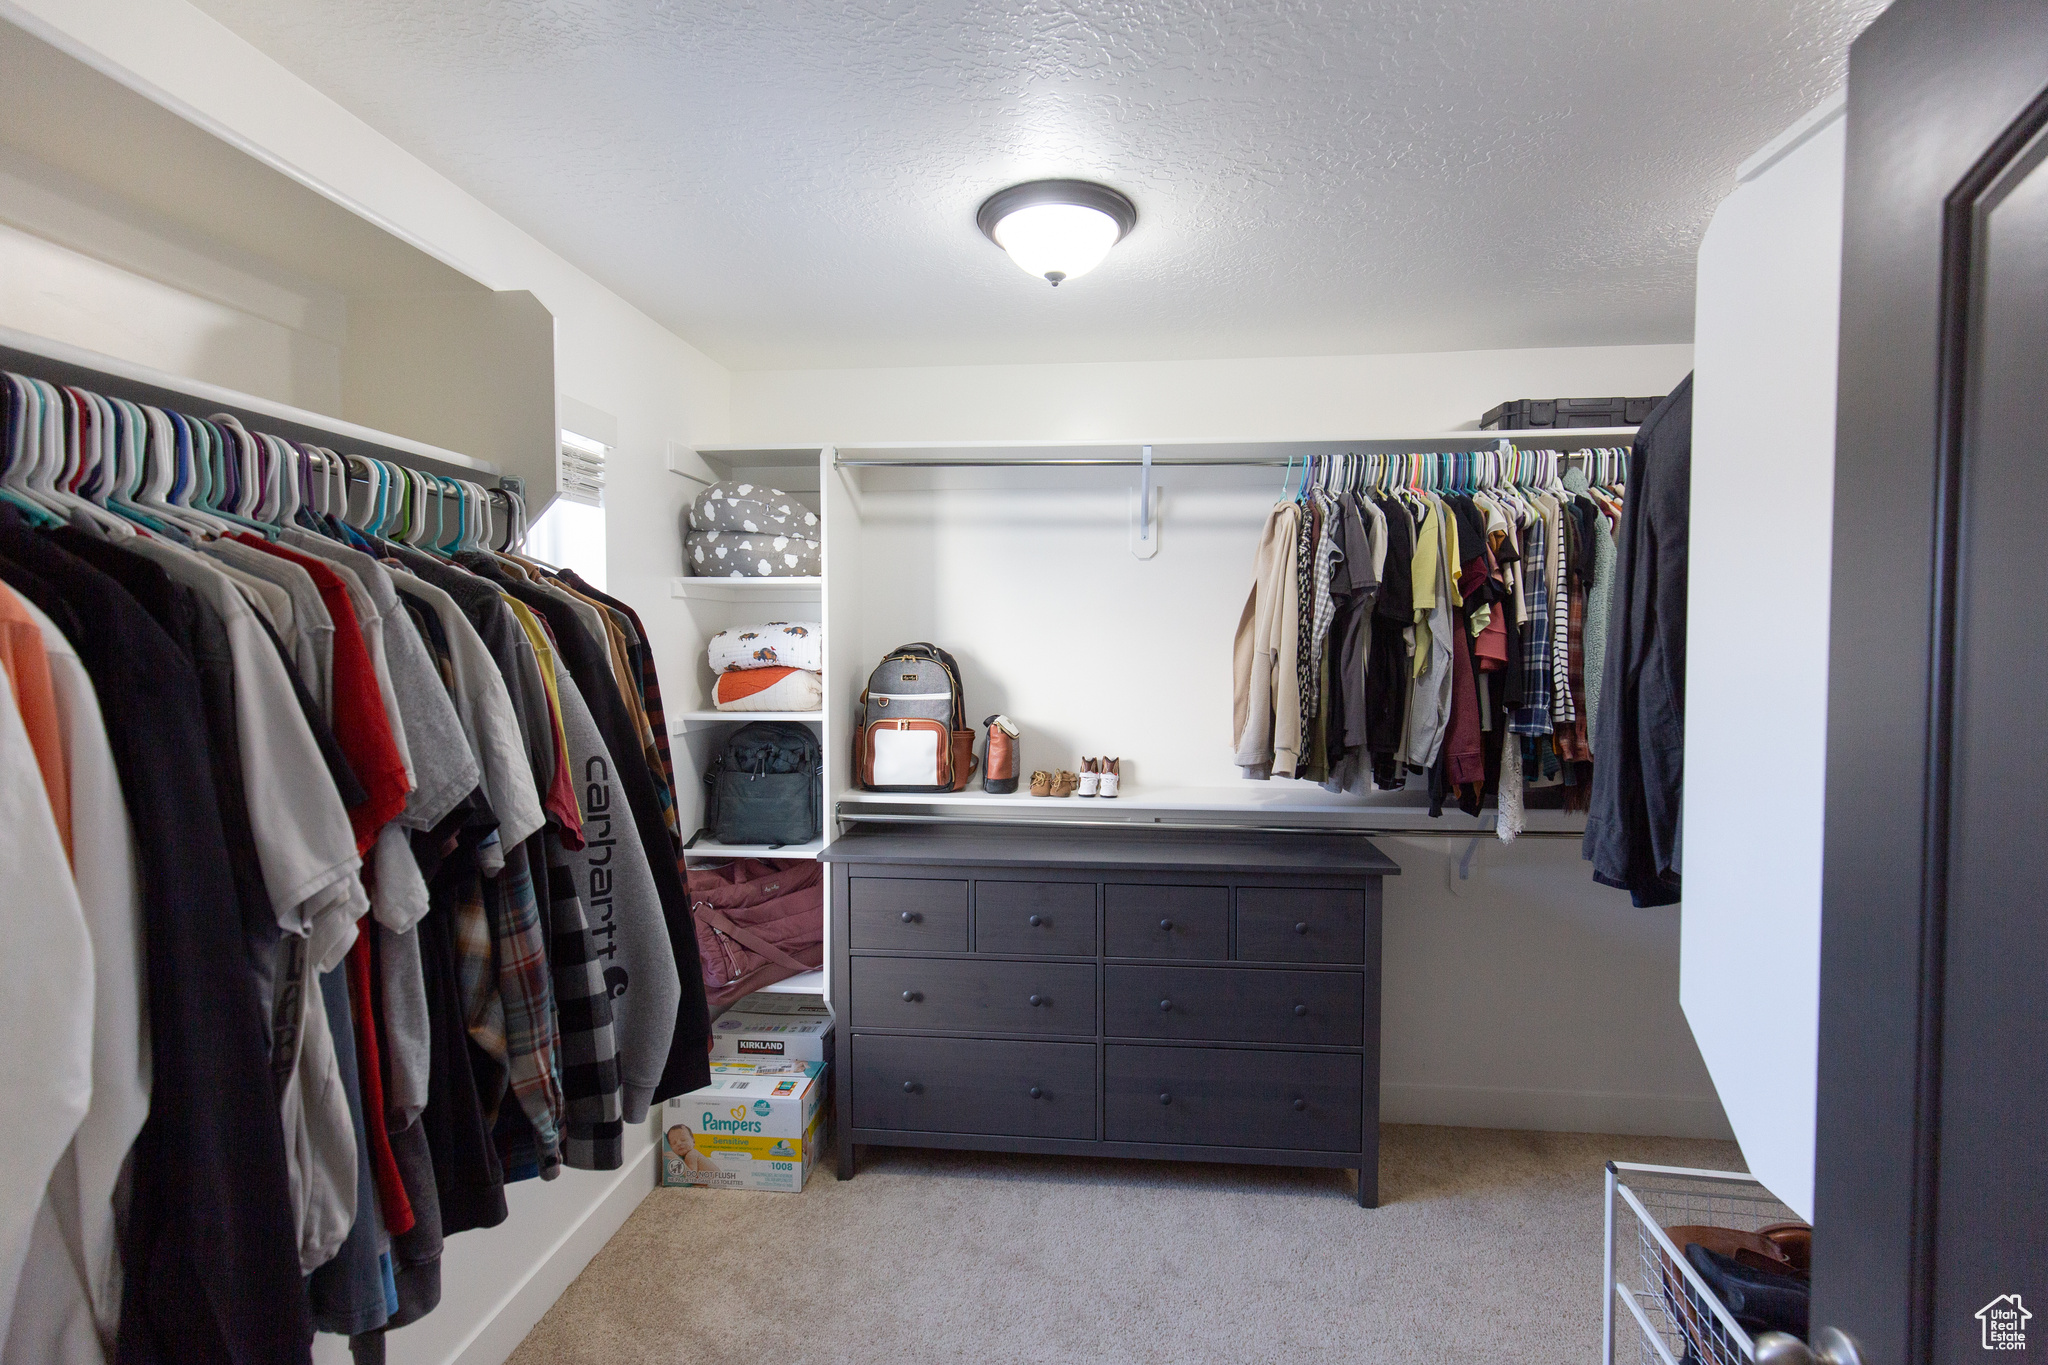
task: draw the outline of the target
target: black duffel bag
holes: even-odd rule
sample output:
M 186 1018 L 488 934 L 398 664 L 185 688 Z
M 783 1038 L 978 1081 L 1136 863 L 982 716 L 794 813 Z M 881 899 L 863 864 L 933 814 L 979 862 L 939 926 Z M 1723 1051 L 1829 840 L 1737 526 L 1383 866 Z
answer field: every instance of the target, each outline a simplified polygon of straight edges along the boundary
M 810 842 L 822 834 L 822 747 L 809 725 L 785 722 L 755 722 L 738 727 L 728 737 L 705 773 L 706 813 L 704 826 L 690 843 L 706 836 L 721 844 L 779 847 Z

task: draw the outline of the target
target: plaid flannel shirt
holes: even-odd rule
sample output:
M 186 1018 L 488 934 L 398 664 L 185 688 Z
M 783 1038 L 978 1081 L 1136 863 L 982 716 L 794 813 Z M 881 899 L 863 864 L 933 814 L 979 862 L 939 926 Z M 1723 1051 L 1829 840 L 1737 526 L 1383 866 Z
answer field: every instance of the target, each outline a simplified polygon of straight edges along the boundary
M 558 1039 L 550 970 L 528 855 L 524 845 L 506 850 L 504 871 L 483 884 L 496 958 L 504 1056 L 513 1092 L 535 1133 L 542 1177 L 557 1175 L 561 1158 L 561 1122 L 565 1109 L 559 1072 Z
M 1523 547 L 1523 576 L 1528 625 L 1522 636 L 1522 705 L 1514 709 L 1508 728 L 1512 734 L 1532 736 L 1549 734 L 1553 730 L 1550 717 L 1552 635 L 1549 610 L 1548 537 L 1546 525 L 1540 518 L 1530 525 Z
M 1551 521 L 1551 584 L 1550 601 L 1557 605 L 1553 613 L 1551 664 L 1552 701 L 1552 729 L 1569 726 L 1576 718 L 1569 676 L 1569 591 L 1566 518 L 1567 508 L 1561 505 Z
M 574 1169 L 615 1170 L 623 1164 L 622 1080 L 612 1006 L 572 871 L 556 831 L 551 826 L 546 835 L 550 915 L 550 955 L 559 1028 L 560 1078 L 567 1111 L 563 1142 L 563 1163 Z

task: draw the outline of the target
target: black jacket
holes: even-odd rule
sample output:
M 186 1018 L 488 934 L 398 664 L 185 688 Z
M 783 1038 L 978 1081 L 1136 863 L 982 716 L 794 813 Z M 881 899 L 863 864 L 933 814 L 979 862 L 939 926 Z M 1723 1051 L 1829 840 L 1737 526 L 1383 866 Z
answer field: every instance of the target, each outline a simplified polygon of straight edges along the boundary
M 1680 897 L 1687 568 L 1693 378 L 1689 376 L 1644 421 L 1633 444 L 1619 545 L 1597 729 L 1591 737 L 1595 759 L 1591 803 L 1582 848 L 1598 882 L 1630 891 L 1638 908 L 1674 904 Z

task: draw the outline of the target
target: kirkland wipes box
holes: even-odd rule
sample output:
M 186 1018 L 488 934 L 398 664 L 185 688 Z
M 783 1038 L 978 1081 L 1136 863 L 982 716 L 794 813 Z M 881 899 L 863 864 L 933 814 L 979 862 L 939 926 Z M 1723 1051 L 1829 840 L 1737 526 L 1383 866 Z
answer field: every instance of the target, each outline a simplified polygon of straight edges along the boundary
M 712 1059 L 764 1060 L 776 1058 L 824 1062 L 834 1023 L 830 1010 L 817 996 L 763 992 L 745 997 L 712 1023 Z
M 710 1085 L 664 1102 L 661 1180 L 662 1185 L 796 1192 L 803 1187 L 824 1143 L 824 1063 L 792 1059 L 714 1059 Z

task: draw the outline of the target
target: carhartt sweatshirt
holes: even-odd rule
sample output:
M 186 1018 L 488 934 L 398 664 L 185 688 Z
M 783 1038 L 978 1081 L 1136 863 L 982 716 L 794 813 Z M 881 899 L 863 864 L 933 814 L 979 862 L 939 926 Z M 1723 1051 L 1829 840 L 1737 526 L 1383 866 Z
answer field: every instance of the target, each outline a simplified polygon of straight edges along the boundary
M 557 661 L 557 679 L 564 735 L 583 819 L 584 847 L 564 852 L 583 904 L 595 953 L 611 998 L 623 1087 L 623 1120 L 630 1125 L 643 1121 L 670 1053 L 681 995 L 681 985 L 659 895 L 615 766 L 588 707 L 569 674 Z

